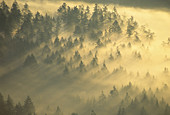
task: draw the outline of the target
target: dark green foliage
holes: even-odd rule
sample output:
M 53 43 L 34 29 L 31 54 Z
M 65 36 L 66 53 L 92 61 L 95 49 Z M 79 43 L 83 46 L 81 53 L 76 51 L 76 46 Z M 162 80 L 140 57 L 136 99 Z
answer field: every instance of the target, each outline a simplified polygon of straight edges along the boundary
M 3 115 L 35 115 L 35 109 L 30 97 L 28 96 L 25 101 L 24 105 L 21 105 L 21 103 L 19 103 L 14 106 L 14 105 L 13 101 L 9 95 L 8 94 L 7 101 L 5 101 L 4 102 L 3 97 L 0 93 L 0 114 Z

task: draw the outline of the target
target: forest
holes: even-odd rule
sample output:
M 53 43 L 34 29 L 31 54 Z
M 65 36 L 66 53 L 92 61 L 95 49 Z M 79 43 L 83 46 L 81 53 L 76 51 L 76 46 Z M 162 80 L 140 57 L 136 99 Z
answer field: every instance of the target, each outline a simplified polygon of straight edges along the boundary
M 145 25 L 141 25 L 133 16 L 128 16 L 119 13 L 119 8 L 113 5 L 109 6 L 105 4 L 82 4 L 76 5 L 63 2 L 58 8 L 56 5 L 56 11 L 52 14 L 47 12 L 43 13 L 40 11 L 33 11 L 29 2 L 14 1 L 10 7 L 4 0 L 0 4 L 0 93 L 0 115 L 170 115 L 170 101 L 169 90 L 170 76 L 168 68 L 169 66 L 168 48 L 170 47 L 170 38 L 165 38 L 165 41 L 161 40 L 160 46 L 156 46 L 158 42 L 155 40 L 158 38 L 155 33 Z

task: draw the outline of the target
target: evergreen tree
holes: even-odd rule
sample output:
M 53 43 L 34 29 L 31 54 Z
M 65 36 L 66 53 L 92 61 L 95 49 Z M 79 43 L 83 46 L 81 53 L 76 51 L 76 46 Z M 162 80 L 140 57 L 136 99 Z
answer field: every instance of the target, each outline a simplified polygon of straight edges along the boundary
M 24 108 L 24 114 L 29 115 L 33 115 L 35 113 L 35 109 L 31 99 L 28 95 L 26 99 L 26 101 L 25 99 L 23 110 Z
M 138 26 L 137 22 L 133 20 L 135 19 L 133 17 L 132 15 L 130 19 L 128 19 L 128 20 L 127 24 L 128 22 L 127 28 L 127 32 L 126 32 L 129 38 L 130 37 L 133 35 L 133 34 L 135 30 Z
M 120 57 L 121 57 L 121 53 L 120 52 L 118 48 L 116 54 L 117 58 Z
M 8 95 L 7 101 L 6 104 L 7 108 L 7 112 L 6 115 L 14 115 L 14 107 L 12 98 Z
M 17 2 L 18 1 L 14 1 L 12 5 L 11 12 L 9 18 L 12 29 L 16 29 L 20 24 L 21 18 L 22 14 L 21 16 L 21 10 L 20 12 L 19 6 Z M 11 32 L 12 32 L 12 31 L 11 30 Z
M 24 113 L 24 111 L 22 106 L 19 102 L 15 107 L 15 109 L 16 115 L 23 115 Z
M 80 53 L 77 51 L 75 51 L 74 58 L 76 61 L 80 60 L 81 58 Z
M 56 46 L 60 46 L 61 44 L 60 40 L 59 40 L 58 36 L 57 36 L 54 42 L 55 47 Z
M 107 65 L 106 67 L 105 60 L 103 63 L 102 70 L 106 72 L 108 72 Z
M 114 60 L 114 58 L 111 52 L 109 59 L 112 60 Z
M 118 111 L 117 115 L 126 115 L 125 112 L 125 108 L 121 108 L 121 106 Z
M 105 103 L 106 99 L 106 97 L 103 91 L 102 91 L 99 97 L 99 103 L 103 105 Z
M 22 9 L 23 17 L 23 22 L 20 29 L 18 34 L 20 34 L 19 37 L 25 39 L 29 40 L 30 42 L 34 40 L 32 40 L 34 34 L 32 22 L 32 14 L 30 10 L 29 9 L 29 8 L 27 4 L 25 4 L 23 10 Z
M 80 61 L 79 68 L 80 72 L 87 70 L 85 68 L 85 66 L 83 62 L 84 61 Z
M 110 32 L 112 32 L 120 34 L 122 31 L 120 26 L 117 20 L 115 20 L 111 27 L 109 29 Z
M 92 60 L 91 63 L 92 66 L 94 67 L 98 66 L 98 59 L 96 55 Z
M 10 16 L 8 15 L 10 14 L 8 5 L 6 4 L 4 0 L 2 0 L 1 5 L 0 3 L 0 8 L 1 8 L 6 17 Z
M 24 66 L 34 65 L 38 63 L 37 62 L 35 57 L 32 53 L 31 55 L 28 55 L 24 62 Z
M 63 115 L 63 114 L 59 106 L 58 105 L 55 115 Z
M 118 91 L 115 86 L 113 86 L 113 90 L 110 91 L 110 95 L 113 96 L 117 96 L 118 95 Z
M 8 29 L 9 26 L 7 20 L 8 22 L 9 13 L 10 15 L 9 8 L 5 2 L 4 0 L 3 0 L 0 5 L 0 32 L 5 32 L 7 35 L 9 30 Z
M 69 73 L 69 69 L 67 65 L 66 64 L 63 72 L 64 74 L 68 74 Z
M 5 115 L 5 102 L 2 94 L 0 92 L 0 115 Z

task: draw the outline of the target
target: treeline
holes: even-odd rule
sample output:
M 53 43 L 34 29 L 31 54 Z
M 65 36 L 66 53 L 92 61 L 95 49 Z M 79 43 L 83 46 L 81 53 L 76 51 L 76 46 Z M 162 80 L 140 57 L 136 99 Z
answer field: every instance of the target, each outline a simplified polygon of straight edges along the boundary
M 168 94 L 169 89 L 167 85 L 165 83 L 163 87 L 159 89 L 157 88 L 155 91 L 150 88 L 146 90 L 146 89 L 141 90 L 136 86 L 129 82 L 129 84 L 121 87 L 122 88 L 118 89 L 114 85 L 112 90 L 110 90 L 109 94 L 106 94 L 102 91 L 98 98 L 91 98 L 86 101 L 81 100 L 78 96 L 72 104 L 74 106 L 75 103 L 78 106 L 77 111 L 71 113 L 70 115 L 99 115 L 103 114 L 108 115 L 160 115 L 169 115 L 170 113 L 170 107 L 167 101 L 164 97 L 164 94 Z M 21 105 L 21 103 L 14 105 L 13 101 L 9 95 L 5 101 L 1 93 L 0 96 L 0 114 L 3 115 L 36 115 L 35 110 L 34 104 L 29 96 L 25 100 L 23 105 Z M 62 111 L 58 105 L 56 111 L 46 110 L 44 114 L 47 115 L 65 115 L 66 111 Z
M 2 94 L 0 92 L 0 115 L 36 115 L 35 112 L 35 108 L 33 103 L 30 97 L 28 96 L 25 100 L 23 105 L 21 105 L 20 101 L 18 104 L 14 105 L 13 99 L 9 96 L 11 95 L 8 95 L 7 100 L 4 100 L 4 98 Z
M 143 89 L 142 91 L 136 86 L 129 82 L 129 84 L 121 87 L 122 88 L 118 89 L 114 85 L 112 91 L 111 89 L 109 95 L 104 94 L 103 90 L 100 95 L 97 99 L 95 98 L 89 99 L 86 103 L 83 109 L 84 110 L 79 111 L 80 114 L 85 115 L 89 114 L 91 115 L 103 115 L 101 114 L 110 115 L 169 115 L 170 113 L 170 107 L 169 105 L 163 97 L 165 93 L 168 93 L 168 86 L 165 84 L 163 88 L 159 89 L 158 88 L 154 91 L 150 88 L 146 90 L 147 89 Z M 91 109 L 91 114 L 89 112 Z

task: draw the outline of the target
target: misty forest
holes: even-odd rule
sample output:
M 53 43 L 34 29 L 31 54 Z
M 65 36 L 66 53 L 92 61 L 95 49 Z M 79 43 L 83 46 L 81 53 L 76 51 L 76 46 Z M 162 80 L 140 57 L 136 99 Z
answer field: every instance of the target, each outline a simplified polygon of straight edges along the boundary
M 105 2 L 94 0 L 90 2 L 83 0 L 72 1 L 38 0 L 0 0 L 0 115 L 170 115 L 170 74 L 169 70 L 170 66 L 170 1 L 164 1 L 161 5 L 161 1 L 157 0 L 157 4 L 154 1 L 148 0 L 148 6 L 145 0 L 141 6 L 139 0 L 135 4 L 135 0 L 130 0 L 124 3 L 124 0 L 121 0 L 120 3 L 107 0 Z

